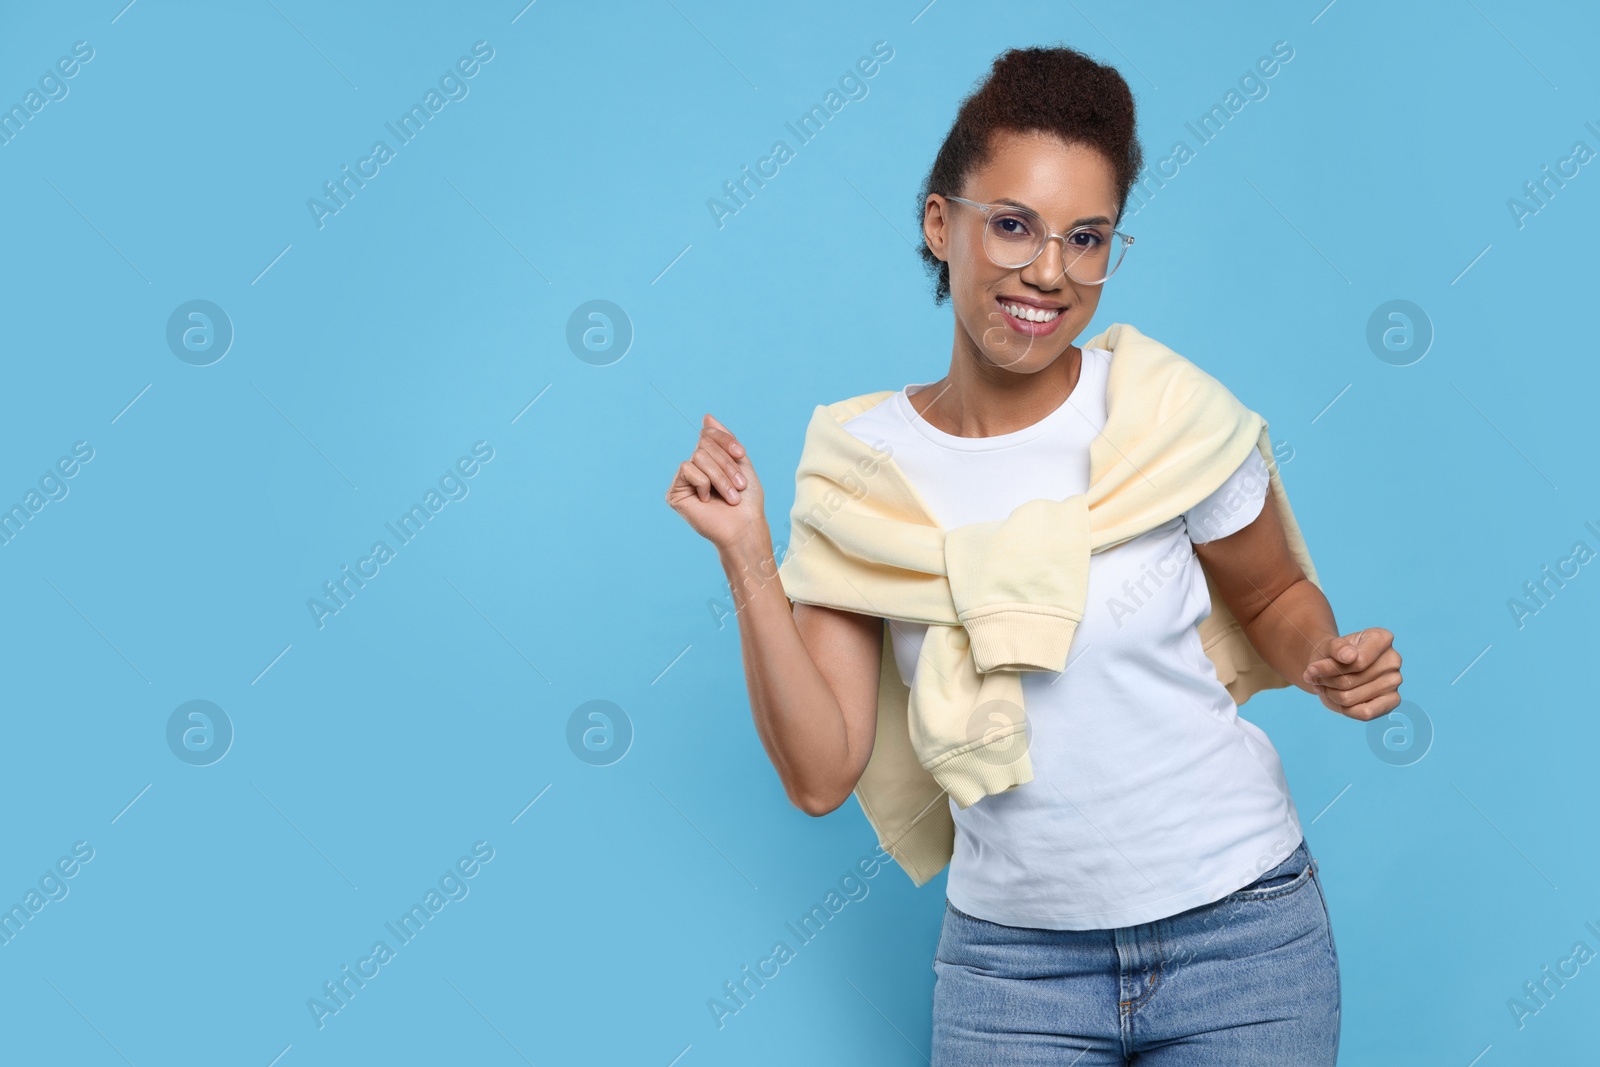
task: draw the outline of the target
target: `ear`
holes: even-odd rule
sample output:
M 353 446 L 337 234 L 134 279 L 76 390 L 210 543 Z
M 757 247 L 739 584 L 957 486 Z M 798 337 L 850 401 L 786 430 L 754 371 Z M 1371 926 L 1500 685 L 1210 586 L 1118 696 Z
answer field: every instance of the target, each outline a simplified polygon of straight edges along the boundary
M 923 232 L 927 246 L 938 260 L 948 262 L 948 253 L 947 249 L 948 231 L 947 204 L 935 194 L 929 194 L 924 209 Z

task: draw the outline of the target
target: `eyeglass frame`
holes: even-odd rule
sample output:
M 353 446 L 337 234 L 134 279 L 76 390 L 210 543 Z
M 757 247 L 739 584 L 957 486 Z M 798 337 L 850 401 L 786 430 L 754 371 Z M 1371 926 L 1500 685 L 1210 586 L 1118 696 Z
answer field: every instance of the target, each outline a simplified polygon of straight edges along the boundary
M 948 200 L 974 207 L 982 212 L 986 222 L 992 210 L 1002 207 L 1025 212 L 1037 218 L 1046 232 L 1037 252 L 1026 262 L 1015 266 L 999 263 L 989 253 L 985 243 L 985 253 L 995 265 L 1010 269 L 1021 270 L 1033 264 L 1049 245 L 1052 238 L 1061 238 L 1064 250 L 1070 250 L 1067 240 L 1071 235 L 1083 229 L 1093 229 L 1093 223 L 1076 227 L 1064 234 L 1050 230 L 1048 225 L 1038 213 L 1032 209 L 1013 204 L 993 203 L 982 203 L 950 194 L 937 194 Z M 1102 285 L 1115 273 L 1127 251 L 1135 243 L 1135 238 L 1112 227 L 1112 236 L 1121 237 L 1125 243 L 1117 264 L 1106 277 L 1097 282 L 1082 282 L 1072 278 L 1079 285 Z M 1063 273 L 1070 277 L 1070 270 L 1065 268 Z

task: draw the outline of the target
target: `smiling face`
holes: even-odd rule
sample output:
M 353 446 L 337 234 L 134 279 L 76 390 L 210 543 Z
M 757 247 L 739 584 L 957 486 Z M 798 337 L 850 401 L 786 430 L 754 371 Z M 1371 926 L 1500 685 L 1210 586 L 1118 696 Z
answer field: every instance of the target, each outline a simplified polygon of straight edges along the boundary
M 1067 253 L 1061 240 L 1052 239 L 1033 262 L 1019 269 L 996 265 L 985 250 L 983 236 L 988 221 L 981 210 L 931 194 L 925 204 L 924 235 L 933 254 L 949 265 L 951 298 L 957 322 L 956 348 L 981 366 L 1023 374 L 1035 373 L 1055 363 L 1093 318 L 1103 286 L 1076 282 L 1068 272 Z M 982 203 L 1004 202 L 1033 210 L 1053 232 L 1065 234 L 1080 226 L 1093 224 L 1107 233 L 1116 220 L 1118 200 L 1112 167 L 1100 151 L 1043 133 L 1002 130 L 993 133 L 988 162 L 970 173 L 958 195 Z M 1013 220 L 998 223 L 1009 231 L 1017 227 Z

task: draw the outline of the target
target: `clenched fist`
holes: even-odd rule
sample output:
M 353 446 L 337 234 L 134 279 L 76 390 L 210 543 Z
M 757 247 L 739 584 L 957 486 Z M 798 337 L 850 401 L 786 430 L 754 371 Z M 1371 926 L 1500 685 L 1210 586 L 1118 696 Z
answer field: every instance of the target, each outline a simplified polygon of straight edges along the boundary
M 727 549 L 746 536 L 769 537 L 765 528 L 764 497 L 758 477 L 743 446 L 730 431 L 708 413 L 704 417 L 697 446 L 689 459 L 679 465 L 673 482 L 666 495 L 666 502 L 684 518 L 695 531 L 721 549 Z
M 1370 627 L 1355 634 L 1333 638 L 1324 650 L 1326 657 L 1312 661 L 1302 679 L 1312 687 L 1326 707 L 1357 720 L 1368 721 L 1395 709 L 1402 702 L 1397 690 L 1402 682 L 1400 653 L 1393 648 L 1393 633 L 1380 627 Z

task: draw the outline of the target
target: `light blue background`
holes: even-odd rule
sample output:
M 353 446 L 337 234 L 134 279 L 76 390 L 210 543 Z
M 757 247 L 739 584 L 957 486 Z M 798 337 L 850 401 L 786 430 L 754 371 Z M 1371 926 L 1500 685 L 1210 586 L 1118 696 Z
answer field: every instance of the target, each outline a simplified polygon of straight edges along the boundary
M 1594 260 L 1600 169 L 1590 163 L 1519 229 L 1507 202 L 1600 125 L 1592 8 L 1485 0 L 1407 5 L 833 3 L 778 7 L 692 1 L 347 5 L 104 0 L 82 5 L 8 5 L 0 18 L 0 103 L 14 103 L 80 39 L 95 55 L 0 153 L 5 416 L 0 422 L 0 503 L 12 504 L 81 439 L 95 456 L 0 554 L 6 624 L 0 904 L 16 901 L 80 839 L 95 855 L 0 953 L 4 1060 L 85 1064 L 611 1063 L 671 1064 L 925 1063 L 943 877 L 919 891 L 891 866 L 804 947 L 783 926 L 812 908 L 875 841 L 855 802 L 818 821 L 790 807 L 755 733 L 718 559 L 662 499 L 708 410 L 742 437 L 764 481 L 773 531 L 785 539 L 794 465 L 813 405 L 944 374 L 953 329 L 914 256 L 918 185 L 961 100 L 1005 46 L 1065 42 L 1119 67 L 1134 90 L 1151 164 L 1281 39 L 1295 57 L 1123 227 L 1139 239 L 1090 328 L 1127 321 L 1205 366 L 1269 421 L 1296 511 L 1343 630 L 1389 627 L 1406 659 L 1403 693 L 1437 732 L 1425 758 L 1397 766 L 1375 756 L 1365 728 L 1293 689 L 1266 692 L 1246 707 L 1279 747 L 1325 881 L 1344 973 L 1343 1063 L 1570 1063 L 1595 1056 L 1600 974 L 1588 965 L 1520 1029 L 1506 1003 L 1600 927 L 1593 668 L 1600 580 L 1588 565 L 1519 630 L 1506 602 L 1596 526 Z M 705 205 L 879 40 L 894 59 L 721 230 Z M 320 1030 L 306 1005 L 478 840 L 494 860 Z M 305 206 L 480 39 L 495 58 L 321 230 Z M 321 630 L 305 605 L 480 440 L 495 458 Z M 237 334 L 225 359 L 196 368 L 168 350 L 167 317 L 193 298 L 220 304 Z M 237 734 L 219 763 L 190 767 L 166 746 L 168 716 L 194 698 L 221 705 Z M 1367 347 L 1368 316 L 1392 298 L 1420 304 L 1437 335 L 1420 362 L 1394 367 Z M 631 749 L 609 767 L 583 763 L 566 742 L 569 716 L 588 700 L 614 701 L 632 722 Z M 593 298 L 621 305 L 636 334 L 623 359 L 597 367 L 567 347 L 567 317 Z M 783 937 L 798 954 L 721 1029 L 706 1004 Z

